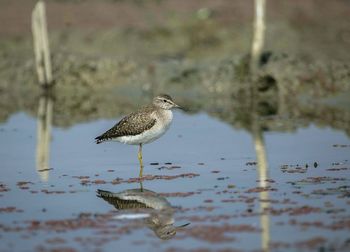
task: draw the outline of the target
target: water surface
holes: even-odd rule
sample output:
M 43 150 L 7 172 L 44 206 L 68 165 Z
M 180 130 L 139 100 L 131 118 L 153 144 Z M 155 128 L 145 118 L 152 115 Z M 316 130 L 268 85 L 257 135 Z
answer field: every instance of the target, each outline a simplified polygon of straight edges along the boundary
M 191 223 L 180 229 L 172 239 L 162 240 L 140 219 L 128 220 L 116 218 L 120 213 L 127 214 L 131 211 L 118 211 L 111 205 L 96 196 L 96 190 L 101 189 L 116 192 L 140 188 L 140 184 L 137 180 L 138 172 L 137 147 L 115 143 L 95 144 L 93 138 L 114 124 L 115 120 L 100 120 L 76 125 L 69 128 L 52 128 L 48 151 L 47 171 L 40 171 L 37 120 L 23 113 L 14 114 L 0 126 L 0 156 L 1 160 L 0 179 L 0 244 L 1 251 L 42 251 L 67 248 L 90 251 L 124 249 L 153 251 L 157 249 L 162 251 L 187 250 L 203 248 L 215 250 L 224 249 L 234 249 L 246 251 L 270 250 L 275 251 L 287 250 L 348 249 L 350 214 L 349 203 L 350 138 L 343 132 L 329 128 L 319 128 L 314 125 L 298 128 L 294 133 L 267 132 L 263 133 L 267 162 L 265 172 L 256 161 L 255 142 L 251 134 L 243 130 L 238 130 L 205 114 L 189 115 L 176 111 L 173 125 L 161 139 L 144 147 L 143 152 L 145 165 L 143 187 L 159 194 L 167 200 L 175 210 L 174 215 L 176 225 Z

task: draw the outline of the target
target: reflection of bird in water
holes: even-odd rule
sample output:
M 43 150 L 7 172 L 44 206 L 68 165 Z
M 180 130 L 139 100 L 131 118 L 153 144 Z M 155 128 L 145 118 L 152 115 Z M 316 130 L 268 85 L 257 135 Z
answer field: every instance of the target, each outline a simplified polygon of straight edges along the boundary
M 149 214 L 139 216 L 145 217 L 145 223 L 159 238 L 164 240 L 172 238 L 176 233 L 177 229 L 187 226 L 189 223 L 179 226 L 174 226 L 174 219 L 173 217 L 174 211 L 172 207 L 168 201 L 163 197 L 152 191 L 145 189 L 132 189 L 123 191 L 118 193 L 114 193 L 107 191 L 101 190 L 97 190 L 97 196 L 103 199 L 114 206 L 117 210 L 149 209 L 153 209 L 153 211 L 145 212 Z M 126 215 L 122 215 L 118 217 L 122 217 Z
M 175 104 L 169 95 L 159 95 L 154 98 L 152 104 L 143 107 L 139 110 L 130 114 L 125 117 L 114 126 L 101 135 L 95 138 L 97 144 L 102 142 L 111 140 L 133 145 L 139 145 L 138 157 L 140 164 L 140 170 L 139 177 L 142 177 L 143 168 L 142 155 L 142 145 L 154 141 L 163 135 L 168 129 L 172 121 L 173 115 L 171 109 L 174 108 L 179 108 L 179 106 Z

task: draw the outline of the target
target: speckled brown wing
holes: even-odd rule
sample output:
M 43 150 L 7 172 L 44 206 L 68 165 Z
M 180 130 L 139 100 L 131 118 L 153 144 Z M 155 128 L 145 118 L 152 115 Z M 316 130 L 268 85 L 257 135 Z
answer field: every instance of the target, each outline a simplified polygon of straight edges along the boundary
M 103 199 L 109 203 L 109 204 L 113 205 L 116 209 L 120 210 L 125 209 L 141 209 L 150 208 L 145 204 L 136 200 L 128 200 L 122 199 L 118 197 L 112 193 L 108 191 L 100 190 L 98 188 L 97 192 L 98 194 L 97 196 Z
M 114 126 L 110 129 L 101 135 L 95 138 L 97 144 L 101 143 L 101 142 L 113 139 L 118 137 L 125 136 L 134 136 L 140 134 L 145 131 L 153 127 L 157 120 L 149 116 L 150 109 L 152 108 L 146 107 L 141 110 L 137 112 L 132 113 L 125 117 Z

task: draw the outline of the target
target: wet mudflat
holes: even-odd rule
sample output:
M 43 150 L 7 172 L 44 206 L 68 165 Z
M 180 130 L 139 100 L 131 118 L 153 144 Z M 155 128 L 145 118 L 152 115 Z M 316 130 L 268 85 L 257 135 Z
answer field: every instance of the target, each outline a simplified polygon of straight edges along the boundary
M 137 147 L 117 143 L 95 144 L 93 138 L 115 122 L 110 120 L 100 120 L 73 126 L 69 128 L 53 128 L 50 142 L 49 164 L 46 169 L 38 169 L 37 120 L 23 113 L 16 113 L 0 126 L 0 155 L 1 159 L 0 180 L 0 251 L 101 251 L 129 250 L 164 251 L 283 251 L 287 250 L 320 251 L 346 250 L 350 248 L 350 197 L 350 138 L 342 132 L 328 128 L 318 128 L 313 125 L 299 129 L 292 133 L 264 132 L 268 164 L 265 173 L 257 163 L 253 137 L 245 131 L 236 129 L 205 114 L 189 115 L 176 111 L 173 125 L 167 134 L 157 141 L 144 147 L 145 176 L 141 181 L 138 177 Z M 158 216 L 155 208 L 117 210 L 112 204 L 95 195 L 98 189 L 117 193 L 132 189 L 139 190 L 141 186 L 173 209 L 169 218 L 174 220 L 174 226 L 189 225 L 176 229 L 176 235 L 168 234 L 167 239 L 159 238 L 161 230 L 147 223 L 148 216 Z

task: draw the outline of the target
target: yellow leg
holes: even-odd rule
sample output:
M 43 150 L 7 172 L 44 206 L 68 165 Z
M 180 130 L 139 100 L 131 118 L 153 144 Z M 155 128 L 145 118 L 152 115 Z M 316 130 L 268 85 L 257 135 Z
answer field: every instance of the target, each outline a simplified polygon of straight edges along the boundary
M 143 169 L 142 153 L 142 144 L 140 144 L 139 147 L 138 157 L 140 164 L 140 171 L 139 175 L 140 179 L 142 177 Z
M 143 192 L 143 185 L 141 179 L 140 182 L 140 191 Z

